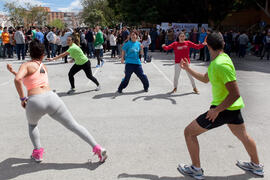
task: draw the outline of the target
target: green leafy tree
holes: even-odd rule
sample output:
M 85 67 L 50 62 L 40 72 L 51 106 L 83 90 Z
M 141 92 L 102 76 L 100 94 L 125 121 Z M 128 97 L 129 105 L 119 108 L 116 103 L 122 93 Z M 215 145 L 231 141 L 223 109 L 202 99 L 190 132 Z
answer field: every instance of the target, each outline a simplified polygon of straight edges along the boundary
M 83 11 L 82 12 L 82 19 L 84 20 L 85 24 L 93 26 L 96 24 L 98 24 L 102 26 L 111 26 L 117 23 L 118 23 L 117 18 L 114 14 L 114 12 L 109 6 L 109 4 L 107 0 L 82 0 Z
M 32 6 L 32 5 L 28 3 L 26 4 L 27 8 L 27 12 L 25 16 L 27 20 L 28 24 L 34 25 L 34 24 L 38 25 L 43 26 L 46 24 L 47 24 L 47 20 L 48 12 L 45 11 L 42 7 L 38 6 Z
M 182 1 L 176 0 L 153 0 L 149 1 L 143 0 L 108 0 L 110 7 L 114 10 L 115 14 L 121 17 L 121 21 L 128 24 L 137 25 L 143 22 L 155 23 L 166 22 L 174 22 L 197 23 L 209 23 L 213 26 L 218 26 L 232 10 L 234 10 L 241 7 L 235 2 L 238 0 L 199 0 L 201 1 L 195 0 Z
M 4 9 L 7 13 L 8 11 L 9 16 L 9 20 L 11 21 L 14 26 L 23 25 L 24 25 L 24 17 L 26 13 L 27 10 L 21 6 L 17 6 L 13 3 L 5 3 L 4 5 Z
M 29 3 L 26 3 L 23 8 L 23 6 L 17 5 L 13 3 L 5 3 L 4 6 L 4 10 L 8 12 L 10 19 L 12 22 L 14 26 L 22 25 L 26 25 L 27 26 L 36 24 L 37 25 L 45 25 L 48 13 L 42 8 L 39 6 L 33 6 Z
M 65 24 L 59 19 L 57 19 L 53 20 L 53 21 L 49 23 L 49 26 L 58 28 L 59 29 L 64 29 L 65 28 Z

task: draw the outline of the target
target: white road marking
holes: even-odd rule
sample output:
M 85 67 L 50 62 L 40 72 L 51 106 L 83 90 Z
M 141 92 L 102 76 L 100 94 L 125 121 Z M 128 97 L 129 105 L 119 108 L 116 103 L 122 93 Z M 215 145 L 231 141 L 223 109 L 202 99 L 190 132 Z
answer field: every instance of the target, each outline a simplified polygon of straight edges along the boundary
M 154 65 L 156 64 L 152 61 L 151 63 L 163 76 L 171 85 L 173 85 L 172 81 L 156 66 L 158 65 Z M 152 58 L 152 60 L 153 60 L 153 59 Z
M 3 86 L 9 84 L 12 80 L 12 79 L 8 81 L 0 84 L 0 86 Z

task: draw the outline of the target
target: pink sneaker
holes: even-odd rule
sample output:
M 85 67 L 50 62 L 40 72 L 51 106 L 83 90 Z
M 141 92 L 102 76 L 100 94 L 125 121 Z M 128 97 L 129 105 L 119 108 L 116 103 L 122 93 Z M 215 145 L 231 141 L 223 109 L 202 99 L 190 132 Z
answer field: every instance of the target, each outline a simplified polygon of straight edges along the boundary
M 34 149 L 31 156 L 32 159 L 36 161 L 34 162 L 36 162 L 40 163 L 43 159 L 43 155 L 44 149 L 42 148 L 38 149 Z
M 105 162 L 105 160 L 106 160 L 108 156 L 107 155 L 106 149 L 102 148 L 100 145 L 96 145 L 93 149 L 94 154 L 97 155 L 98 155 L 100 161 L 98 161 L 102 163 Z

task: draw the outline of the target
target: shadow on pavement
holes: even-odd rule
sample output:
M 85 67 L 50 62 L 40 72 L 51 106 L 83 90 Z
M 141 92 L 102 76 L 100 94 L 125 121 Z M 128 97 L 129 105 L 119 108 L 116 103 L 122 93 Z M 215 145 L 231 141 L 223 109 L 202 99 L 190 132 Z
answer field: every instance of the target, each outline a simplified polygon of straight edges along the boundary
M 172 63 L 167 63 L 163 64 L 163 66 L 174 66 L 176 64 Z
M 172 104 L 177 104 L 175 100 L 171 98 L 175 97 L 179 97 L 188 95 L 195 94 L 194 92 L 190 92 L 192 93 L 177 94 L 173 93 L 175 94 L 169 93 L 163 94 L 159 94 L 147 96 L 140 96 L 133 99 L 133 101 L 135 101 L 142 98 L 147 101 L 155 99 L 163 99 L 170 100 Z
M 102 164 L 98 162 L 92 163 L 84 163 L 80 164 L 70 163 L 41 163 L 39 164 L 34 162 L 30 159 L 14 158 L 8 158 L 0 163 L 0 179 L 3 180 L 7 180 L 15 178 L 21 175 L 33 173 L 46 170 L 59 170 L 80 169 L 85 169 L 94 170 L 99 167 Z
M 133 95 L 142 93 L 146 93 L 145 92 L 144 90 L 139 90 L 141 91 L 129 92 L 125 92 L 121 93 L 115 92 L 111 93 L 107 93 L 96 95 L 92 98 L 94 99 L 109 98 L 114 99 L 118 96 Z
M 118 175 L 118 179 L 123 178 L 134 178 L 150 180 L 194 180 L 193 178 L 189 177 L 165 177 L 167 176 L 160 177 L 156 175 L 148 174 L 129 174 L 123 173 Z M 247 180 L 253 178 L 261 178 L 259 177 L 247 172 L 245 174 L 241 174 L 228 176 L 205 176 L 205 179 L 210 180 Z M 180 176 L 182 176 L 181 174 Z
M 94 91 L 96 90 L 86 90 L 88 91 L 75 92 L 71 94 L 67 94 L 67 92 L 56 92 L 59 97 L 70 96 L 82 94 L 87 93 Z

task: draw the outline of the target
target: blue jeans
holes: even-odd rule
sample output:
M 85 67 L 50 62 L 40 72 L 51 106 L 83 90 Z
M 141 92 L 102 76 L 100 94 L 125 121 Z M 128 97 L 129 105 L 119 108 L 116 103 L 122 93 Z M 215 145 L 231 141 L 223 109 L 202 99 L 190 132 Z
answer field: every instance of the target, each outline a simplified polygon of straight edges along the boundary
M 240 47 L 239 52 L 239 57 L 245 57 L 246 51 L 246 45 L 244 45 L 240 44 L 240 45 L 239 49 Z
M 144 47 L 143 49 L 144 53 L 144 61 L 148 60 L 147 59 L 148 51 L 148 47 Z
M 25 50 L 25 45 L 23 44 L 16 44 L 16 51 L 18 59 L 19 61 L 21 59 L 20 56 L 22 53 L 22 60 L 26 59 L 25 58 L 25 52 L 24 54 Z
M 192 55 L 192 53 L 194 53 L 193 58 L 195 59 L 197 52 L 197 50 L 193 48 L 190 48 L 190 59 Z
M 95 54 L 94 43 L 92 42 L 88 42 L 88 49 L 90 58 L 95 58 Z
M 150 46 L 151 46 L 151 51 L 154 52 L 156 47 L 156 39 L 151 39 L 151 43 L 152 42 Z
M 133 73 L 134 72 L 141 81 L 143 83 L 144 89 L 144 90 L 148 90 L 149 86 L 149 82 L 147 77 L 144 73 L 142 67 L 142 65 L 138 64 L 126 64 L 125 67 L 125 77 L 123 78 L 121 83 L 118 89 L 118 92 L 122 92 L 123 89 L 126 88 Z
M 57 48 L 56 44 L 54 44 L 50 43 L 51 54 L 51 58 L 55 57 L 56 55 L 56 46 Z
M 175 41 L 171 41 L 169 39 L 166 45 L 169 45 L 173 43 Z M 167 55 L 170 51 L 172 54 L 173 50 L 172 48 L 171 50 L 167 51 Z
M 104 49 L 101 49 L 100 54 L 101 59 L 103 57 Z
M 3 46 L 1 42 L 0 45 L 0 57 L 3 57 Z
M 209 50 L 207 46 L 205 46 L 205 49 L 206 61 L 210 61 L 210 54 Z

